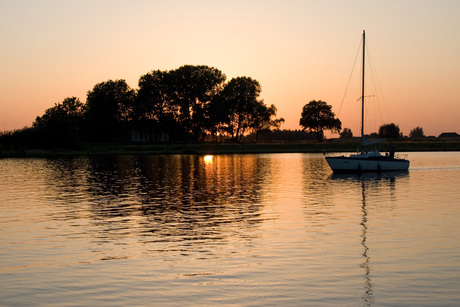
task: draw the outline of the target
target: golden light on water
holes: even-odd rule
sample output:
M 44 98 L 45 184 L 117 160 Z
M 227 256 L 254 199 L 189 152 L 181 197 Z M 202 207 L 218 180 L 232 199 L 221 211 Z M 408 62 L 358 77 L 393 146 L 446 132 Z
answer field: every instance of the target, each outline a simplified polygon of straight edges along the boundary
M 204 155 L 204 159 L 203 157 L 205 163 L 212 163 L 213 161 L 213 155 L 206 155 L 205 157 Z

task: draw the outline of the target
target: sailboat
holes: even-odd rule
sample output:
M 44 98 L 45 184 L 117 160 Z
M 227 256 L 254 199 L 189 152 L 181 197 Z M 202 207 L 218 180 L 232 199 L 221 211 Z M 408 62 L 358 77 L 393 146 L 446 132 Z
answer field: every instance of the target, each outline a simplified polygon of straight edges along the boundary
M 327 156 L 326 160 L 334 173 L 345 172 L 371 172 L 394 171 L 407 171 L 410 163 L 409 160 L 395 156 L 394 148 L 390 146 L 390 150 L 387 154 L 383 155 L 376 149 L 369 151 L 364 151 L 364 146 L 374 144 L 375 142 L 369 142 L 364 139 L 364 108 L 365 106 L 364 101 L 365 97 L 364 92 L 364 86 L 365 80 L 364 76 L 365 66 L 365 31 L 363 31 L 362 70 L 362 91 L 361 100 L 362 106 L 361 111 L 361 151 L 347 156 Z

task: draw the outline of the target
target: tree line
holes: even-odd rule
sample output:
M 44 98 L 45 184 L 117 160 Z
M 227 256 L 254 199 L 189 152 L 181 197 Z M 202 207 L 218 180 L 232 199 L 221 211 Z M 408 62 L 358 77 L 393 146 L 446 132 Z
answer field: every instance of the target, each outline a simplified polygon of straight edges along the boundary
M 152 70 L 139 78 L 138 89 L 130 88 L 124 79 L 110 80 L 96 84 L 87 94 L 86 103 L 82 103 L 77 97 L 69 97 L 49 108 L 41 116 L 37 116 L 32 127 L 0 134 L 0 148 L 8 148 L 15 144 L 22 144 L 28 147 L 69 147 L 76 146 L 83 142 L 110 142 L 131 141 L 125 136 L 134 131 L 140 131 L 149 136 L 148 141 L 158 141 L 166 134 L 171 142 L 212 140 L 240 142 L 250 140 L 257 143 L 261 133 L 265 133 L 264 142 L 272 138 L 278 141 L 300 141 L 314 138 L 318 141 L 324 140 L 324 130 L 330 130 L 334 133 L 339 133 L 341 138 L 352 138 L 353 134 L 350 128 L 342 128 L 342 124 L 332 111 L 332 106 L 321 100 L 313 100 L 303 106 L 299 123 L 303 131 L 278 130 L 285 119 L 276 117 L 277 109 L 273 104 L 268 107 L 260 97 L 261 86 L 258 81 L 249 77 L 237 77 L 227 81 L 225 74 L 214 67 L 186 65 L 170 71 Z M 397 138 L 402 137 L 398 124 L 382 124 L 378 133 L 370 134 L 371 137 Z M 415 127 L 410 134 L 411 139 L 425 137 L 422 127 Z
M 329 130 L 335 133 L 339 133 L 341 138 L 345 139 L 354 137 L 350 128 L 344 128 L 342 131 L 342 124 L 340 119 L 336 118 L 334 112 L 332 112 L 332 106 L 321 100 L 312 100 L 303 107 L 299 124 L 304 128 L 302 129 L 316 135 L 317 141 L 322 141 L 324 137 L 324 131 Z M 382 138 L 397 139 L 403 137 L 403 135 L 400 131 L 399 126 L 394 123 L 380 125 L 378 133 L 371 133 L 368 137 L 375 138 Z M 425 138 L 425 135 L 422 127 L 417 126 L 410 131 L 409 137 L 415 139 Z
M 250 77 L 235 77 L 228 81 L 225 74 L 217 68 L 201 65 L 185 65 L 176 69 L 167 71 L 155 70 L 149 72 L 139 78 L 138 89 L 131 89 L 124 79 L 106 81 L 97 84 L 87 92 L 86 103 L 82 103 L 77 97 L 69 97 L 51 107 L 35 119 L 31 128 L 26 128 L 16 132 L 26 143 L 40 147 L 55 146 L 71 146 L 79 142 L 110 142 L 123 140 L 123 133 L 136 130 L 148 133 L 152 140 L 159 140 L 161 134 L 167 134 L 170 141 L 203 141 L 206 136 L 217 142 L 218 138 L 240 142 L 245 134 L 253 133 L 257 136 L 262 132 L 278 128 L 284 122 L 284 118 L 276 118 L 277 109 L 273 104 L 268 107 L 260 97 L 261 86 L 258 81 Z

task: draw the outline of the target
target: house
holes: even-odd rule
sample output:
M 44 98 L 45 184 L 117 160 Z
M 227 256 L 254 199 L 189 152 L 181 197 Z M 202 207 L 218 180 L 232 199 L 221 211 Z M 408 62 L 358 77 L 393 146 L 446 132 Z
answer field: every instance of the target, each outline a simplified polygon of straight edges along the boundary
M 445 132 L 441 133 L 438 137 L 438 138 L 451 139 L 455 139 L 460 138 L 460 135 L 455 132 Z
M 169 142 L 169 133 L 162 132 L 160 133 L 154 133 L 150 131 L 131 129 L 133 130 L 126 130 L 116 136 L 114 139 L 115 142 L 134 143 L 146 143 L 165 142 Z

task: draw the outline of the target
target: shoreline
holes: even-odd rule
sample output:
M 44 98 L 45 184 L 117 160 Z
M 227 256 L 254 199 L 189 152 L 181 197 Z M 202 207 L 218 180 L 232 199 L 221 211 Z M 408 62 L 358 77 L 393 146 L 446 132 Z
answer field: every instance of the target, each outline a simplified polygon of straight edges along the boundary
M 283 153 L 319 153 L 326 152 L 331 153 L 352 152 L 356 152 L 358 144 L 352 141 L 330 140 L 322 142 L 282 143 L 199 143 L 165 144 L 82 144 L 76 149 L 59 148 L 45 149 L 23 149 L 6 151 L 0 149 L 0 158 L 43 157 L 43 158 L 52 157 L 97 156 L 147 155 L 207 155 L 240 154 Z M 425 140 L 415 141 L 404 140 L 391 142 L 398 152 L 449 151 L 460 151 L 460 140 Z M 382 151 L 386 151 L 390 144 L 390 142 L 385 142 L 376 147 Z

